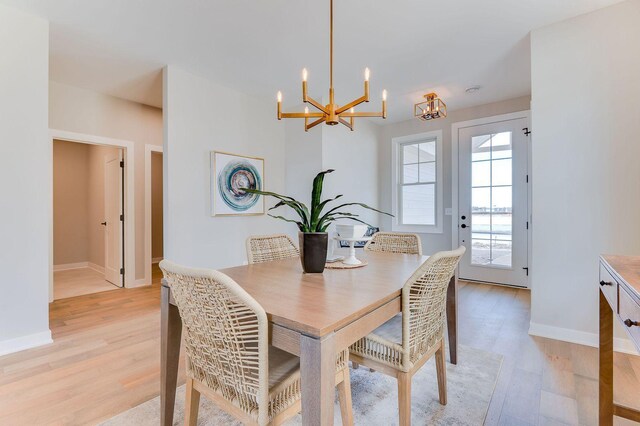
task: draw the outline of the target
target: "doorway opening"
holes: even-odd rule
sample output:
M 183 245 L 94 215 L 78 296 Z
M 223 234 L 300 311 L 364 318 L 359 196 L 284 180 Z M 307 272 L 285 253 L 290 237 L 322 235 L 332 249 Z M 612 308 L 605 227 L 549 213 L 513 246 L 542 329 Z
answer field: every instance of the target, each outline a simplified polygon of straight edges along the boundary
M 115 146 L 86 144 L 79 142 L 53 139 L 53 300 L 111 290 L 124 286 L 124 181 L 124 149 Z
M 454 159 L 454 197 L 457 201 L 453 219 L 454 243 L 465 246 L 467 250 L 459 265 L 459 279 L 524 287 L 529 287 L 529 241 L 530 219 L 528 118 L 526 112 L 453 124 Z
M 148 284 L 159 283 L 162 277 L 162 273 L 158 265 L 163 258 L 163 150 L 162 146 L 146 144 L 145 147 L 145 282 Z

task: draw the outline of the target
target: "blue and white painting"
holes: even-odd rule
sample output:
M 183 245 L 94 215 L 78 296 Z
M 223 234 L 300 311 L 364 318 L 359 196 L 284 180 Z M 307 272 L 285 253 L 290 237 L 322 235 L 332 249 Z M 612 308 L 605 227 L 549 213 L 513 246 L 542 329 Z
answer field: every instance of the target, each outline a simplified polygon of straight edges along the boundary
M 247 188 L 263 190 L 264 184 L 264 159 L 249 157 L 213 151 L 211 155 L 212 214 L 216 216 L 233 215 L 255 215 L 264 214 L 264 201 L 262 196 L 243 191 Z

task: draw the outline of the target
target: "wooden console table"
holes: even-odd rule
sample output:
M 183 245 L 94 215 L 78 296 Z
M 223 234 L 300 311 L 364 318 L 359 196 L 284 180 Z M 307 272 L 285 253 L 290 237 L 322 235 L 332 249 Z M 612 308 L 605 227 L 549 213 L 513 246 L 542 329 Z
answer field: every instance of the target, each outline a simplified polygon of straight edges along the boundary
M 599 425 L 613 425 L 613 416 L 617 416 L 640 422 L 640 411 L 613 403 L 613 320 L 614 316 L 623 323 L 636 347 L 640 350 L 640 257 L 602 255 L 600 261 L 599 282 L 600 286 L 599 297 L 600 302 L 599 371 Z

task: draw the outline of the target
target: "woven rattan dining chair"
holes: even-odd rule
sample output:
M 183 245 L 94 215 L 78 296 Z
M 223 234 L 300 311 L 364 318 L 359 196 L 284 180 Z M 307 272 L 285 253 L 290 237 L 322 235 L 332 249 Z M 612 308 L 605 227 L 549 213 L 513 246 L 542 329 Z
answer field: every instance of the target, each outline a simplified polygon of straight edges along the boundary
M 299 256 L 299 251 L 290 237 L 284 234 L 275 234 L 273 235 L 251 236 L 247 239 L 246 244 L 248 263 L 251 264 L 290 258 Z
M 183 324 L 187 371 L 185 417 L 185 425 L 196 425 L 200 395 L 205 395 L 225 411 L 248 425 L 278 425 L 300 412 L 301 406 L 300 361 L 298 357 L 268 345 L 268 322 L 266 312 L 250 295 L 228 276 L 216 270 L 186 268 L 163 259 L 160 265 L 179 310 Z M 344 351 L 338 358 L 336 380 L 338 386 L 343 424 L 352 424 L 352 420 L 348 360 L 348 351 Z
M 372 239 L 365 244 L 364 249 L 365 251 L 372 251 L 405 254 L 415 254 L 422 255 L 422 247 L 420 238 L 417 234 L 390 232 L 377 232 L 372 237 Z
M 298 249 L 293 242 L 290 237 L 284 234 L 250 236 L 246 242 L 248 264 L 252 264 L 298 257 L 299 253 Z M 343 415 L 343 424 L 352 424 L 351 392 L 348 366 L 349 358 L 349 350 L 347 349 L 338 354 L 336 362 L 336 373 L 339 377 L 342 373 L 347 378 L 340 384 L 338 384 L 340 395 L 341 412 Z M 344 417 L 346 413 L 349 417 Z
M 396 378 L 398 382 L 399 425 L 403 426 L 411 424 L 411 383 L 413 375 L 435 354 L 440 403 L 445 405 L 447 401 L 446 382 L 444 329 L 445 323 L 446 296 L 449 283 L 465 250 L 463 246 L 453 251 L 440 252 L 428 258 L 405 283 L 402 290 L 402 314 L 396 316 L 351 346 L 350 358 L 354 361 Z

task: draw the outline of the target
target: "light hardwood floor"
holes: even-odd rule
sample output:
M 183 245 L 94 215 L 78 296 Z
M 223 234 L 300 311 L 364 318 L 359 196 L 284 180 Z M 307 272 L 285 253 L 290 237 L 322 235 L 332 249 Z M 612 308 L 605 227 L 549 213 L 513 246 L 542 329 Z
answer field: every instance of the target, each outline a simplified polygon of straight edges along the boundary
M 89 267 L 58 271 L 54 272 L 54 300 L 62 299 L 100 292 L 118 289 L 118 287 L 104 279 L 104 275 Z
M 159 276 L 156 269 L 153 287 L 111 291 L 57 301 L 51 305 L 51 326 L 54 338 L 53 344 L 0 358 L 0 425 L 94 424 L 159 395 Z M 459 298 L 461 343 L 504 355 L 504 361 L 485 424 L 518 425 L 597 424 L 597 350 L 592 348 L 528 336 L 529 311 L 529 291 L 477 284 L 461 284 Z M 626 404 L 640 406 L 640 358 L 621 354 L 615 354 L 616 399 Z M 618 418 L 617 424 L 631 424 Z M 180 383 L 185 383 L 181 372 Z

